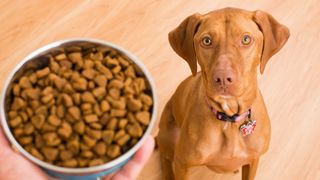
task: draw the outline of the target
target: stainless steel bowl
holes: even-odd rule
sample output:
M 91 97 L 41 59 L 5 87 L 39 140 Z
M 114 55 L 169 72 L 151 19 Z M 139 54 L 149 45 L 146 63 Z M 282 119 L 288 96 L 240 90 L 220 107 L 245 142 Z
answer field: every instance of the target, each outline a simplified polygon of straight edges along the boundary
M 36 50 L 23 59 L 13 70 L 5 82 L 1 94 L 0 114 L 2 126 L 7 137 L 12 144 L 18 149 L 21 154 L 34 163 L 39 166 L 50 175 L 56 177 L 63 179 L 86 179 L 84 180 L 93 179 L 106 175 L 118 169 L 126 163 L 135 153 L 139 149 L 151 132 L 156 122 L 157 110 L 157 100 L 154 82 L 149 72 L 142 62 L 134 55 L 126 50 L 112 43 L 96 39 L 87 39 L 81 38 L 79 39 L 68 39 L 54 42 Z M 110 48 L 115 50 L 128 57 L 145 75 L 151 88 L 153 101 L 152 114 L 150 123 L 143 136 L 130 150 L 113 160 L 102 165 L 84 168 L 69 168 L 61 167 L 47 163 L 36 158 L 26 151 L 17 141 L 14 137 L 7 122 L 7 111 L 10 95 L 11 86 L 12 82 L 20 78 L 23 73 L 30 68 L 35 69 L 39 69 L 44 66 L 45 66 L 50 62 L 46 56 L 49 53 L 59 53 L 63 49 L 71 46 L 94 47 Z

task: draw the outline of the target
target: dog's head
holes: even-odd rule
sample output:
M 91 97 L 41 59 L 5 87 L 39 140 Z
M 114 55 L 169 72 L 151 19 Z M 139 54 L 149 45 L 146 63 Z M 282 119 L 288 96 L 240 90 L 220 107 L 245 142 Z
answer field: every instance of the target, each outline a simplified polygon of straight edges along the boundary
M 203 80 L 208 96 L 213 97 L 218 95 L 229 96 L 240 96 L 248 91 L 253 90 L 252 86 L 256 87 L 257 66 L 260 64 L 260 71 L 262 74 L 270 57 L 280 50 L 287 40 L 289 36 L 289 29 L 277 22 L 272 16 L 265 12 L 261 11 L 257 11 L 251 12 L 239 9 L 229 8 L 223 9 L 211 12 L 205 15 L 195 14 L 188 17 L 175 29 L 169 33 L 169 41 L 175 52 L 188 62 L 194 76 L 197 72 L 197 61 L 202 69 Z

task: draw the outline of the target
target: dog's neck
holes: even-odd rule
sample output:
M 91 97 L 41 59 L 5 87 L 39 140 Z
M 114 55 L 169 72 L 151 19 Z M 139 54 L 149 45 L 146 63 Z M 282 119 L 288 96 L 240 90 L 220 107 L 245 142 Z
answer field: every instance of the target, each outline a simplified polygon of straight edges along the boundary
M 236 114 L 240 114 L 244 113 L 250 109 L 255 101 L 257 96 L 258 90 L 257 86 L 250 86 L 253 88 L 247 90 L 240 96 L 239 97 L 229 96 L 218 95 L 214 97 L 209 97 L 206 92 L 204 85 L 201 83 L 202 84 L 200 89 L 203 93 L 204 97 L 204 101 L 208 101 L 205 103 L 208 103 L 211 107 L 220 112 L 224 113 L 229 116 L 232 116 Z

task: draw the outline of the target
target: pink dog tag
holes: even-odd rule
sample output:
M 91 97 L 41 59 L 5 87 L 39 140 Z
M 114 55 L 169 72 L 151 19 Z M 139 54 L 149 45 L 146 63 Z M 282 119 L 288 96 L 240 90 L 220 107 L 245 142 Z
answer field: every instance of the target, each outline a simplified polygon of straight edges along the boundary
M 256 126 L 256 120 L 247 120 L 249 121 L 245 121 L 240 127 L 240 130 L 243 136 L 246 136 L 252 133 L 253 133 L 254 130 Z

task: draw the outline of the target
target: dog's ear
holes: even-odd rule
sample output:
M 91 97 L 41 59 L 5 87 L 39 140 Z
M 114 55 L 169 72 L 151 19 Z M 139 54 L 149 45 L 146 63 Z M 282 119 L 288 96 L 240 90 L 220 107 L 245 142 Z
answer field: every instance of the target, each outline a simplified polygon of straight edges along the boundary
M 263 48 L 261 56 L 260 69 L 261 74 L 263 73 L 266 65 L 269 59 L 282 48 L 290 36 L 289 29 L 285 26 L 276 21 L 271 15 L 265 12 L 259 10 L 254 12 L 253 20 L 254 20 L 259 27 L 262 32 L 264 37 Z
M 197 13 L 188 17 L 176 28 L 170 32 L 168 36 L 170 44 L 174 51 L 180 56 L 187 61 L 191 69 L 193 75 L 197 75 L 197 61 L 195 53 L 194 44 L 194 36 L 200 24 L 201 15 Z

